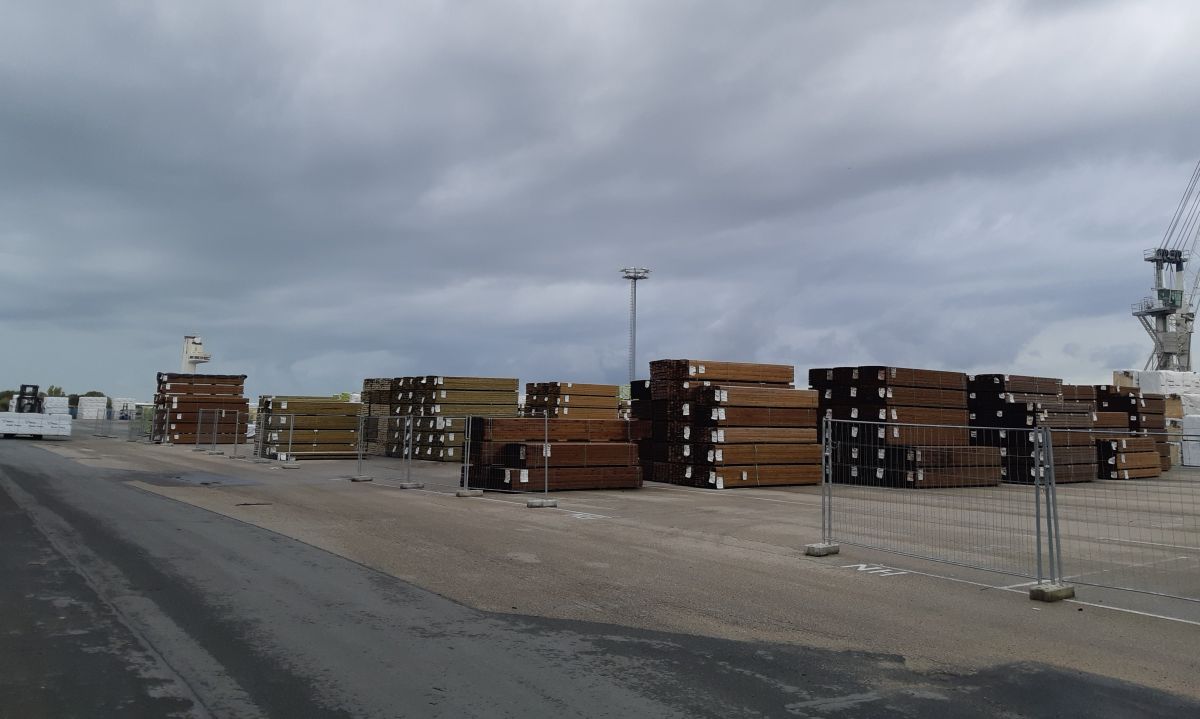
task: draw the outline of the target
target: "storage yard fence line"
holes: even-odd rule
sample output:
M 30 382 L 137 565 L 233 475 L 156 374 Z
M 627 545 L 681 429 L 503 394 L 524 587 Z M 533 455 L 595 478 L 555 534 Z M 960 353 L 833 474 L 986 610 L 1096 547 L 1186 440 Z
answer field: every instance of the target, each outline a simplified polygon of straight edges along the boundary
M 823 419 L 822 545 L 844 544 L 1031 579 L 1039 585 L 1084 585 L 1200 602 L 1200 475 L 1162 476 L 1157 445 L 1169 440 L 1200 443 L 1200 435 L 1144 434 L 1140 436 L 1114 436 L 1110 430 L 1058 430 L 1040 426 L 1031 428 L 925 425 L 842 419 Z

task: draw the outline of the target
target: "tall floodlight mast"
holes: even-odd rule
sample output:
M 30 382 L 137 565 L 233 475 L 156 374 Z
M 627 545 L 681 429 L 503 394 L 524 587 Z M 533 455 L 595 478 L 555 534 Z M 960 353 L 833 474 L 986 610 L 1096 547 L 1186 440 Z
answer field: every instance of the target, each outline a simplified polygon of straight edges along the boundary
M 636 322 L 637 282 L 646 279 L 651 271 L 646 268 L 624 268 L 622 271 L 624 279 L 630 280 L 630 314 L 629 337 L 629 353 L 628 362 L 629 382 L 632 383 L 636 378 L 635 374 L 636 366 Z
M 1133 312 L 1152 339 L 1153 349 L 1144 367 L 1148 370 L 1191 371 L 1191 344 L 1195 319 L 1197 292 L 1200 288 L 1200 273 L 1194 273 L 1189 285 L 1185 273 L 1185 268 L 1193 253 L 1200 235 L 1200 194 L 1197 190 L 1200 182 L 1200 164 L 1198 162 L 1159 247 L 1144 252 L 1144 260 L 1154 265 L 1154 286 L 1152 295 L 1133 305 Z

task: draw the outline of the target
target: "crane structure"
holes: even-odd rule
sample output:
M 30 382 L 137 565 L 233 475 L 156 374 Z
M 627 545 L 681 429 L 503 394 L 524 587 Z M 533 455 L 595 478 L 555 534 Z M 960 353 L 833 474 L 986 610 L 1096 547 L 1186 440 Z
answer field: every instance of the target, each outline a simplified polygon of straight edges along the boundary
M 1153 294 L 1132 306 L 1133 313 L 1152 339 L 1154 347 L 1143 369 L 1154 370 L 1192 371 L 1191 346 L 1195 319 L 1197 294 L 1200 289 L 1200 272 L 1192 273 L 1190 281 L 1185 270 L 1200 237 L 1200 162 L 1198 162 L 1158 248 L 1145 251 L 1144 260 L 1154 265 L 1154 279 Z

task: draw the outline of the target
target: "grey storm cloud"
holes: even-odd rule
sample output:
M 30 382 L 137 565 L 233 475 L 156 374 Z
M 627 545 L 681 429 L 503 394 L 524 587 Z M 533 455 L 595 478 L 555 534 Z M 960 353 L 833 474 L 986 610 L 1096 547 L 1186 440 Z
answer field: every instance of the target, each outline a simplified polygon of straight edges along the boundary
M 498 374 L 532 380 L 620 381 L 625 373 L 627 287 L 616 272 L 630 264 L 654 268 L 639 292 L 639 357 L 696 356 L 819 365 L 889 363 L 981 371 L 1028 371 L 1099 383 L 1115 363 L 1138 362 L 1150 347 L 1127 309 L 1150 285 L 1139 253 L 1157 243 L 1195 159 L 1200 51 L 1187 34 L 1200 17 L 1194 3 L 570 2 L 445 3 L 429 1 L 390 3 L 0 2 L 0 386 L 31 381 L 147 398 L 155 371 L 175 368 L 181 335 L 201 333 L 215 356 L 211 371 L 247 373 L 252 392 L 321 393 L 355 389 L 364 376 L 434 373 Z

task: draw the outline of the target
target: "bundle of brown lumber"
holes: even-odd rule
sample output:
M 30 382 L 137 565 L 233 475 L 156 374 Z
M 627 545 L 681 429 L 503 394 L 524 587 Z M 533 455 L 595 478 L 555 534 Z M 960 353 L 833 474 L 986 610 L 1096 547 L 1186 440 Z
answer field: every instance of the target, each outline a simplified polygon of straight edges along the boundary
M 468 417 L 517 417 L 519 380 L 510 378 L 428 375 L 399 378 L 398 405 L 394 411 L 400 420 L 399 428 L 393 431 L 393 440 L 388 453 L 393 456 L 403 456 L 407 445 L 412 445 L 414 458 L 436 461 L 462 462 L 465 439 L 465 423 Z M 409 426 L 419 426 L 417 433 L 406 445 L 404 439 L 405 418 L 410 418 Z
M 1145 393 L 1136 387 L 1119 387 L 1112 385 L 1097 385 L 1097 410 L 1101 413 L 1119 413 L 1127 415 L 1128 435 L 1148 437 L 1154 439 L 1155 449 L 1160 458 L 1159 469 L 1164 472 L 1172 468 L 1172 456 L 1171 435 L 1168 430 L 1167 411 L 1167 396 L 1162 394 Z
M 359 415 L 364 417 L 362 429 L 363 433 L 363 453 L 370 456 L 382 456 L 387 454 L 391 434 L 397 428 L 394 418 L 398 404 L 399 378 L 368 378 L 363 380 Z
M 283 460 L 348 459 L 357 457 L 360 423 L 360 403 L 347 402 L 336 398 L 313 396 L 262 396 L 259 400 L 256 453 L 260 457 Z
M 1005 374 L 977 374 L 968 378 L 973 444 L 1002 447 L 1004 481 L 1010 483 L 1033 484 L 1051 456 L 1056 480 L 1061 483 L 1092 481 L 1097 475 L 1097 460 L 1094 450 L 1095 410 L 1094 393 L 1084 386 L 1066 385 L 1058 378 Z M 1038 429 L 1050 428 L 1050 447 L 1040 446 Z
M 579 419 L 619 419 L 619 389 L 618 385 L 563 382 L 526 383 L 526 399 L 523 414 L 528 417 L 542 417 L 548 415 L 552 418 Z
M 650 436 L 640 444 L 640 460 L 655 481 L 718 489 L 741 487 L 815 484 L 820 482 L 820 448 L 817 442 L 817 399 L 815 391 L 794 389 L 794 368 L 789 365 L 696 360 L 659 360 L 650 363 L 650 380 L 633 383 L 631 413 L 637 422 L 651 424 Z
M 248 400 L 243 396 L 246 375 L 187 374 L 158 373 L 155 400 L 155 413 L 152 428 L 152 441 L 175 444 L 231 444 L 244 441 L 249 418 Z
M 949 371 L 881 366 L 817 368 L 809 372 L 809 384 L 819 392 L 821 415 L 829 419 L 830 479 L 835 482 L 894 488 L 948 488 L 997 485 L 1002 477 L 1001 450 L 993 447 L 971 446 L 966 374 Z
M 628 489 L 640 487 L 642 483 L 637 447 L 638 433 L 644 425 L 619 419 L 575 419 L 474 417 L 469 420 L 470 443 L 464 448 L 465 456 L 461 479 L 464 486 L 475 489 L 534 492 L 579 489 Z
M 1107 439 L 1096 440 L 1096 450 L 1100 463 L 1100 479 L 1143 479 L 1159 477 L 1162 473 L 1161 456 L 1153 437 L 1114 437 Z

